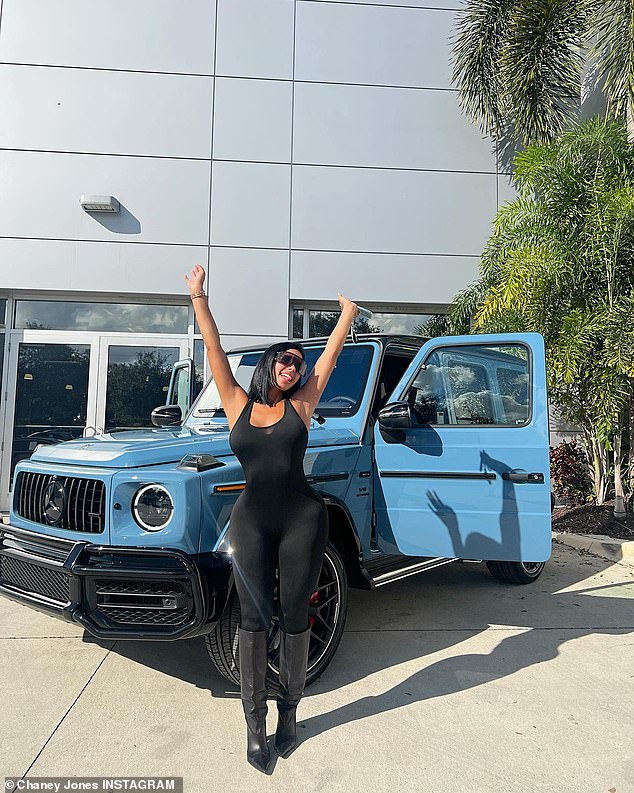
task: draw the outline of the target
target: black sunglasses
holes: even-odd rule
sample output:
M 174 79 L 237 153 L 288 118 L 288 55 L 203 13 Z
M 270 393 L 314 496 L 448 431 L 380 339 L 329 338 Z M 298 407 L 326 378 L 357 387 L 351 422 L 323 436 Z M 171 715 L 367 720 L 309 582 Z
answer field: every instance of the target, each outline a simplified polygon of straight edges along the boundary
M 275 360 L 281 363 L 285 366 L 289 366 L 293 363 L 296 370 L 301 377 L 307 372 L 307 365 L 304 359 L 297 355 L 286 351 L 276 353 Z

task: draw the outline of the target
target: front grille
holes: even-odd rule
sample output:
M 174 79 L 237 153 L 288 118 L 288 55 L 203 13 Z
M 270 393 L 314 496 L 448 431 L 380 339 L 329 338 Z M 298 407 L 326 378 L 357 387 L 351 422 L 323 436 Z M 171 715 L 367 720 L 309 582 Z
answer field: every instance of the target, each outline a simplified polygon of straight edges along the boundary
M 0 585 L 6 585 L 20 590 L 26 593 L 37 593 L 64 605 L 70 601 L 69 586 L 69 578 L 66 574 L 6 556 L 0 556 Z
M 109 619 L 119 623 L 133 625 L 176 625 L 183 624 L 188 621 L 189 613 L 187 609 L 170 610 L 121 608 L 101 606 L 100 609 Z
M 97 595 L 106 593 L 120 595 L 146 595 L 150 596 L 159 595 L 175 595 L 182 594 L 183 590 L 179 584 L 173 583 L 166 583 L 150 581 L 130 581 L 104 580 L 100 579 L 96 581 L 96 591 Z
M 128 625 L 178 625 L 186 623 L 192 616 L 187 601 L 187 595 L 181 582 L 163 582 L 156 581 L 97 579 L 95 583 L 96 601 L 98 608 L 106 617 L 115 622 Z
M 105 525 L 105 484 L 100 480 L 89 479 L 23 471 L 17 478 L 14 504 L 18 515 L 28 520 L 44 525 L 54 525 L 62 529 L 93 534 L 103 532 Z M 51 521 L 46 519 L 44 499 L 48 486 L 54 481 L 63 486 L 64 492 L 63 507 L 57 520 Z

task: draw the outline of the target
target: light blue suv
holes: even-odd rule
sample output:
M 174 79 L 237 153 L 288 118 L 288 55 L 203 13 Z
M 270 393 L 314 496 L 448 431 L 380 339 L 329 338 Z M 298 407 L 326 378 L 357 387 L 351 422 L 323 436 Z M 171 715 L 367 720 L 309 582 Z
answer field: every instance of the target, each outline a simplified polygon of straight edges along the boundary
M 307 480 L 322 493 L 329 510 L 330 537 L 317 588 L 310 600 L 311 641 L 307 682 L 321 675 L 335 653 L 345 625 L 348 587 L 372 589 L 456 560 L 484 561 L 495 578 L 518 584 L 535 581 L 551 553 L 551 511 L 547 401 L 543 337 L 537 334 L 476 335 L 425 340 L 419 336 L 363 334 L 345 345 L 312 420 L 305 460 Z M 173 370 L 168 403 L 153 412 L 155 428 L 119 432 L 40 447 L 16 468 L 11 499 L 10 525 L 0 527 L 0 593 L 83 626 L 92 635 L 108 639 L 169 640 L 204 635 L 212 662 L 229 681 L 240 682 L 235 655 L 240 614 L 231 565 L 231 510 L 244 484 L 243 472 L 228 444 L 228 426 L 214 381 L 209 381 L 189 408 L 193 378 L 192 361 L 182 361 Z M 232 350 L 228 358 L 237 381 L 246 389 L 263 347 Z M 271 626 L 270 684 L 276 686 L 278 649 L 277 620 Z M 304 339 L 309 373 L 327 341 L 323 339 Z

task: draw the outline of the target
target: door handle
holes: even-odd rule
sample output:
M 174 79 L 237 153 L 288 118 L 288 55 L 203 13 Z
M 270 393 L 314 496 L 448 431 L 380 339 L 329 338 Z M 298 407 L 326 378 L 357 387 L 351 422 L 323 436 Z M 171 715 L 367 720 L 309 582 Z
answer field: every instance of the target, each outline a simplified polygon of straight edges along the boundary
M 508 481 L 519 483 L 527 483 L 544 484 L 544 473 L 514 472 L 504 472 L 502 475 L 502 479 Z

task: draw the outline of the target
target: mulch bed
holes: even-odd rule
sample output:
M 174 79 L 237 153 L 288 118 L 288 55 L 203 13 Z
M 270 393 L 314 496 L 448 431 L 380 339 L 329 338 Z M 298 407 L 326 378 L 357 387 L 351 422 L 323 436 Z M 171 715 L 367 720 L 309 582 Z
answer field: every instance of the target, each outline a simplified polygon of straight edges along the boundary
M 581 534 L 599 534 L 618 539 L 634 540 L 634 515 L 632 511 L 632 504 L 629 505 L 626 518 L 618 521 L 613 517 L 614 501 L 609 501 L 600 506 L 593 504 L 588 504 L 573 506 L 565 506 L 554 508 L 552 515 L 552 529 L 557 532 Z

